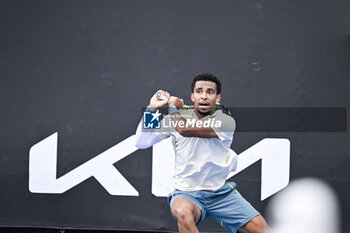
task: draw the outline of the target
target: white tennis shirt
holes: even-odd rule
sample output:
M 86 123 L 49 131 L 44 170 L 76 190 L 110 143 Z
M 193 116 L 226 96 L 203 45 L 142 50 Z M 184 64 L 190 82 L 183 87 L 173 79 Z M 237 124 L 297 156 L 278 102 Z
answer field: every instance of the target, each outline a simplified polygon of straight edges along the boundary
M 136 134 L 136 146 L 139 148 L 147 148 L 166 138 L 171 137 L 173 147 L 175 151 L 175 169 L 174 176 L 176 189 L 186 191 L 208 190 L 212 191 L 221 187 L 225 182 L 230 172 L 235 171 L 237 164 L 237 156 L 230 148 L 233 139 L 233 135 L 235 128 L 235 122 L 233 118 L 223 113 L 222 110 L 216 110 L 213 115 L 209 115 L 199 120 L 193 109 L 189 110 L 179 110 L 180 114 L 187 119 L 191 118 L 200 121 L 214 120 L 221 123 L 211 127 L 219 138 L 182 137 L 172 126 L 166 130 L 161 128 L 150 132 L 142 132 L 142 120 L 139 125 Z M 162 121 L 162 125 L 169 124 L 169 116 L 165 116 Z

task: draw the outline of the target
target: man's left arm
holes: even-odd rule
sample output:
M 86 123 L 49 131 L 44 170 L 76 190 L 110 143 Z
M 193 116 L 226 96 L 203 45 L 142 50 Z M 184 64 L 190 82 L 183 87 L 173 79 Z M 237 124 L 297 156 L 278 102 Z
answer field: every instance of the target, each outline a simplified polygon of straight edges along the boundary
M 202 127 L 197 127 L 197 124 L 187 124 L 187 120 L 183 117 L 176 111 L 171 115 L 171 119 L 174 123 L 175 127 L 179 134 L 185 137 L 189 137 L 212 138 L 217 138 L 222 141 L 226 139 L 232 139 L 235 128 L 235 122 L 233 118 L 228 116 L 223 113 L 215 116 L 215 120 L 219 122 L 220 126 L 215 125 L 212 129 L 212 124 L 208 124 L 208 126 L 201 124 Z M 172 96 L 169 101 L 169 107 L 179 109 L 183 106 L 183 100 L 176 97 Z M 212 120 L 214 119 L 206 118 L 206 120 Z
M 184 137 L 191 137 L 210 138 L 219 138 L 215 131 L 210 127 L 196 127 L 196 124 L 187 124 L 187 120 L 181 116 L 178 112 L 175 112 L 175 113 L 171 115 L 171 120 L 174 122 L 175 128 L 178 132 L 178 133 Z

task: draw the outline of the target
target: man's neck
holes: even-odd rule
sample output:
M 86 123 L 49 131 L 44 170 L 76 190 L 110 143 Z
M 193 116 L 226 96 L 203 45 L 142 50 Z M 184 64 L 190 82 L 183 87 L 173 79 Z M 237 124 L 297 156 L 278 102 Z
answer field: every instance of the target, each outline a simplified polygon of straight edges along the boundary
M 194 110 L 194 111 L 198 118 L 199 119 L 201 119 L 207 116 L 211 116 L 215 111 L 215 110 L 210 113 L 206 115 L 204 115 L 200 113 L 199 113 L 197 109 Z

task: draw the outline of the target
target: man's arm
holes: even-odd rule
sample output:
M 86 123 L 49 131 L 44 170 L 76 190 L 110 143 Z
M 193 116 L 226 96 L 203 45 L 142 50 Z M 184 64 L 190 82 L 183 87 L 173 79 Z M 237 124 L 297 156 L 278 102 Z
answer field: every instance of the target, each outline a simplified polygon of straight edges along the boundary
M 179 134 L 185 137 L 190 137 L 211 138 L 218 138 L 218 137 L 214 130 L 210 127 L 196 127 L 196 124 L 192 125 L 188 124 L 189 125 L 186 124 L 187 120 L 181 116 L 178 112 L 176 112 L 171 115 L 171 119 L 174 123 L 175 127 Z M 173 96 L 170 99 L 169 103 L 169 107 L 175 107 L 179 110 L 183 105 L 183 100 Z
M 198 128 L 195 123 L 192 127 L 189 123 L 187 126 L 186 122 L 187 122 L 185 118 L 181 117 L 182 116 L 178 113 L 174 113 L 171 117 L 172 120 L 176 126 L 175 128 L 178 132 L 181 135 L 185 137 L 191 137 L 210 138 L 218 138 L 218 137 L 214 130 L 210 127 L 203 127 L 205 126 Z M 179 127 L 182 126 L 184 127 Z
M 144 149 L 150 147 L 164 139 L 165 138 L 158 137 L 153 130 L 143 131 L 142 128 L 142 119 L 137 128 L 136 135 L 135 146 L 140 149 Z M 170 98 L 170 97 L 169 93 L 161 90 L 158 90 L 152 97 L 149 105 L 147 108 L 152 111 L 155 111 L 167 104 Z M 158 99 L 157 97 L 157 93 L 161 91 L 166 98 L 164 99 Z
M 155 132 L 152 130 L 153 131 L 143 132 L 142 129 L 142 119 L 138 126 L 136 133 L 136 135 L 135 146 L 140 149 L 145 149 L 152 146 L 157 143 L 161 141 L 162 139 L 156 136 Z

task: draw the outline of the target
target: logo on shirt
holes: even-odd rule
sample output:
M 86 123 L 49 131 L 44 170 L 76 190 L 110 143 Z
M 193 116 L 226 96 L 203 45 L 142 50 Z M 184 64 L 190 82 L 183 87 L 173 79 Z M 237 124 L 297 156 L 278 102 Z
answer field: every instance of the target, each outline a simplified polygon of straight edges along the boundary
M 143 114 L 143 128 L 148 129 L 157 129 L 161 128 L 161 121 L 160 116 L 163 114 L 161 114 L 158 109 L 156 112 L 146 111 Z

